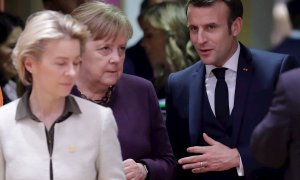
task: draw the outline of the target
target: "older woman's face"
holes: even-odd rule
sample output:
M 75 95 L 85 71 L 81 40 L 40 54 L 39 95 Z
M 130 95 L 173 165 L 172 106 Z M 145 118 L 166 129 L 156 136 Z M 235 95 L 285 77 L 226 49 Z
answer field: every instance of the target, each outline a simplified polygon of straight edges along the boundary
M 89 77 L 91 83 L 95 83 L 105 87 L 108 87 L 114 85 L 120 77 L 123 71 L 123 65 L 125 57 L 125 53 L 126 45 L 128 40 L 125 36 L 119 35 L 118 37 L 110 39 L 106 39 L 94 40 L 90 39 L 87 43 L 85 51 L 82 57 L 82 63 L 80 76 L 84 76 Z
M 66 38 L 61 39 L 48 41 L 46 44 L 45 50 L 39 58 L 38 60 L 35 60 L 28 58 L 25 61 L 25 66 L 28 71 L 31 72 L 33 80 L 33 89 L 43 93 L 43 95 L 47 96 L 56 97 L 64 97 L 68 95 L 70 91 L 74 84 L 76 78 L 78 74 L 81 61 L 80 54 L 80 42 L 76 39 Z

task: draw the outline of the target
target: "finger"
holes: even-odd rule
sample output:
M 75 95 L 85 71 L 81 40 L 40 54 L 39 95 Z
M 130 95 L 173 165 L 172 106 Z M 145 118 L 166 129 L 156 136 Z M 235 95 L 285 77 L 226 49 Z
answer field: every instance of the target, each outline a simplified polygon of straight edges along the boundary
M 126 161 L 126 165 L 133 168 L 137 166 L 137 164 L 133 159 L 129 159 Z
M 199 162 L 188 164 L 183 165 L 182 168 L 186 170 L 187 169 L 192 169 L 201 168 L 205 168 L 207 166 L 207 162 L 201 162 L 203 161 Z
M 131 164 L 133 160 L 131 159 L 127 159 L 123 161 L 123 165 L 126 165 L 127 166 Z
M 127 166 L 129 167 L 125 167 L 124 170 L 125 174 L 129 173 L 134 171 L 132 167 L 133 166 Z
M 208 143 L 210 145 L 214 145 L 218 144 L 218 141 L 216 141 L 210 137 L 205 133 L 203 133 L 203 137 L 206 143 Z
M 130 167 L 130 164 L 126 163 L 123 163 L 123 168 L 127 168 Z
M 205 155 L 194 155 L 196 156 L 191 156 L 179 159 L 178 162 L 180 164 L 187 164 L 200 162 L 205 161 L 205 157 L 202 157 Z
M 207 146 L 195 146 L 187 148 L 187 152 L 192 153 L 200 154 L 204 154 L 207 150 Z
M 210 169 L 205 167 L 200 167 L 202 168 L 198 168 L 192 169 L 192 173 L 201 173 L 210 172 L 211 170 Z
M 126 163 L 129 163 L 136 162 L 132 159 L 127 159 L 122 162 Z
M 126 174 L 125 173 L 126 179 L 131 179 L 135 178 L 135 173 L 131 172 Z

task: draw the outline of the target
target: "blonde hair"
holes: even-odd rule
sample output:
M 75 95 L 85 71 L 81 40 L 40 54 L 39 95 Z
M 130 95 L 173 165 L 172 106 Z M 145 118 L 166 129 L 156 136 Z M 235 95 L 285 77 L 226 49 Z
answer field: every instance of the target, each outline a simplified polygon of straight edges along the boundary
M 185 11 L 185 7 L 179 2 L 174 2 L 167 1 L 151 6 L 147 9 L 141 14 L 143 20 L 148 21 L 152 26 L 165 32 L 166 38 L 166 45 L 165 49 L 166 53 L 166 63 L 168 71 L 173 72 L 181 70 L 190 65 L 194 63 L 197 58 L 197 55 L 191 44 L 188 30 L 186 26 L 187 20 Z
M 45 50 L 48 41 L 56 39 L 61 39 L 65 37 L 69 37 L 80 41 L 81 54 L 84 50 L 85 44 L 89 36 L 89 32 L 86 27 L 78 22 L 69 15 L 64 15 L 58 12 L 54 11 L 47 10 L 34 13 L 28 19 L 24 30 L 20 36 L 12 54 L 12 58 L 15 64 L 21 81 L 26 85 L 30 85 L 32 82 L 32 77 L 31 73 L 26 70 L 24 63 L 25 58 L 28 57 L 38 60 L 38 59 Z
M 93 1 L 82 4 L 74 10 L 71 14 L 75 19 L 88 26 L 89 29 L 92 35 L 92 38 L 97 40 L 106 38 L 104 39 L 116 38 L 120 35 L 125 35 L 129 40 L 132 36 L 133 32 L 132 27 L 129 21 L 125 15 L 121 10 L 116 7 L 112 5 L 97 1 Z

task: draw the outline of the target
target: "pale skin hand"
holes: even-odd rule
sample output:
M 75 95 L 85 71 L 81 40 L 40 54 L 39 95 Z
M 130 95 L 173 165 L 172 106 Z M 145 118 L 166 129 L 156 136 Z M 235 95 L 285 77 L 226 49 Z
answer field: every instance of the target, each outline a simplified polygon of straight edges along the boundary
M 224 145 L 219 142 L 214 140 L 207 135 L 207 134 L 203 133 L 203 137 L 205 141 L 210 145 L 208 146 L 199 146 L 189 147 L 186 152 L 192 153 L 199 154 L 179 159 L 179 164 L 183 166 L 181 167 L 186 170 L 192 170 L 193 173 L 202 173 L 214 171 L 224 171 L 235 167 L 239 167 L 240 160 L 240 156 L 238 151 L 236 148 L 232 149 Z M 202 167 L 200 166 L 202 163 Z
M 132 159 L 127 159 L 123 161 L 124 170 L 125 174 L 127 180 L 143 180 L 147 177 L 147 173 L 142 163 L 137 163 Z

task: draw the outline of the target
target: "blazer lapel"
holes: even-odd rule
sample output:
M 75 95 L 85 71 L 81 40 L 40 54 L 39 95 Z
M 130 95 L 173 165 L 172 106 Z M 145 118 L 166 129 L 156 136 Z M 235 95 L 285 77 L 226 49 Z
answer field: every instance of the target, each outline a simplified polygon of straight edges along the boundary
M 205 86 L 204 82 L 205 76 L 205 68 L 204 64 L 200 62 L 200 66 L 199 67 L 192 75 L 190 84 L 189 95 L 190 93 L 189 100 L 189 118 L 189 126 L 191 145 L 193 146 L 199 144 L 199 139 L 201 136 L 201 124 L 202 106 L 202 102 L 203 90 L 205 90 Z
M 251 64 L 252 60 L 250 51 L 245 47 L 241 44 L 241 49 L 238 66 L 236 84 L 235 96 L 234 103 L 234 107 L 231 116 L 233 124 L 232 135 L 232 139 L 234 144 L 238 143 L 237 142 L 240 130 L 240 126 L 241 126 L 247 104 L 247 100 L 252 79 L 254 70 Z

